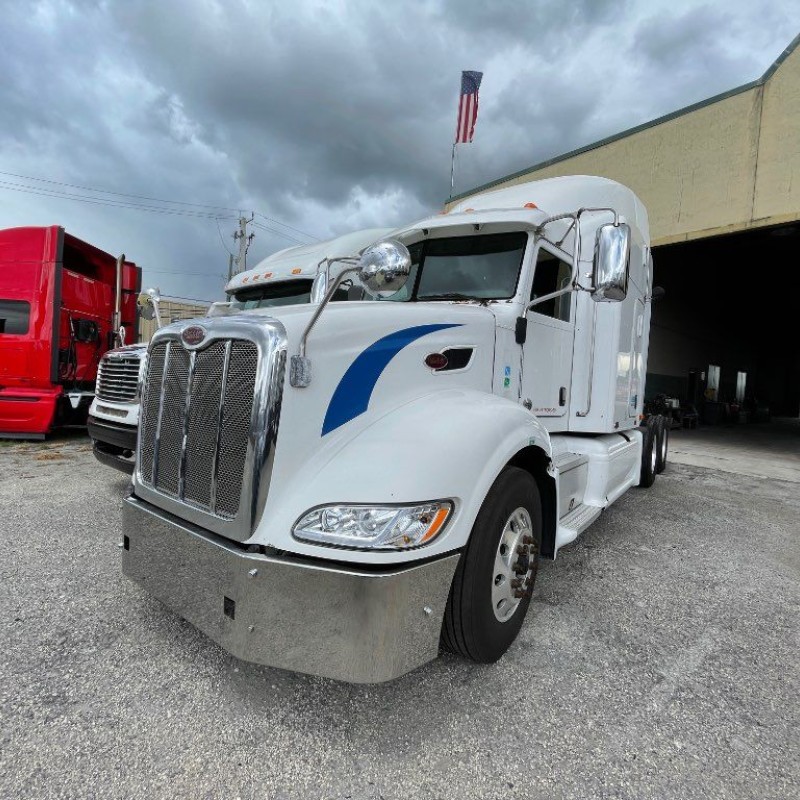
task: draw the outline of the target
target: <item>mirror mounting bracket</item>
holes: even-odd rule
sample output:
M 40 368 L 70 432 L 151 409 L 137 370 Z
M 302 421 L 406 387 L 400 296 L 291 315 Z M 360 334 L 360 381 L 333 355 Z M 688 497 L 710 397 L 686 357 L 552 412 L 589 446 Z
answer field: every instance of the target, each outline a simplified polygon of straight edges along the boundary
M 344 270 L 332 281 L 325 294 L 308 323 L 301 337 L 297 354 L 291 356 L 290 365 L 290 385 L 296 388 L 304 388 L 311 384 L 311 361 L 306 355 L 307 339 L 326 306 L 330 301 L 342 282 L 345 276 L 358 270 L 357 259 L 351 257 L 335 259 L 334 260 L 355 265 Z M 327 270 L 331 264 L 329 259 L 325 269 Z
M 367 291 L 379 297 L 396 292 L 407 280 L 411 266 L 411 257 L 406 247 L 398 241 L 389 239 L 375 244 L 365 249 L 359 257 L 346 257 L 333 259 L 349 265 L 330 282 L 323 298 L 312 315 L 301 337 L 297 354 L 292 355 L 290 362 L 290 385 L 297 388 L 307 387 L 311 381 L 311 361 L 306 355 L 307 339 L 325 308 L 344 281 L 345 277 L 358 272 L 359 279 Z M 317 266 L 320 272 L 325 259 Z M 330 265 L 330 259 L 327 259 L 326 273 Z

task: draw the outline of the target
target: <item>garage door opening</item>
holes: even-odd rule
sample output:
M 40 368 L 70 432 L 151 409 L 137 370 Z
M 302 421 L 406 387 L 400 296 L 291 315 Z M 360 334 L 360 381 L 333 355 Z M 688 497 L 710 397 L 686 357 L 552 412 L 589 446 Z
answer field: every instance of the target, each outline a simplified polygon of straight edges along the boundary
M 797 255 L 800 250 L 800 222 L 774 227 L 658 247 L 653 249 L 655 284 L 664 288 L 667 295 L 653 306 L 646 398 L 661 394 L 678 399 L 684 408 L 696 407 L 700 421 L 710 424 L 800 416 L 800 266 Z

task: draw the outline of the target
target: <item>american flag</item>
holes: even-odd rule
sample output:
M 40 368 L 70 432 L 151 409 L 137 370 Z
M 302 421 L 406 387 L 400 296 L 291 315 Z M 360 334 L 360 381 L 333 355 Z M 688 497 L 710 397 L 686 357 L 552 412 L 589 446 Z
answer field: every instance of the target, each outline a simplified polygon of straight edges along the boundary
M 475 71 L 462 71 L 461 87 L 455 143 L 470 143 L 473 139 L 475 126 L 478 114 L 478 105 L 479 89 L 483 73 Z

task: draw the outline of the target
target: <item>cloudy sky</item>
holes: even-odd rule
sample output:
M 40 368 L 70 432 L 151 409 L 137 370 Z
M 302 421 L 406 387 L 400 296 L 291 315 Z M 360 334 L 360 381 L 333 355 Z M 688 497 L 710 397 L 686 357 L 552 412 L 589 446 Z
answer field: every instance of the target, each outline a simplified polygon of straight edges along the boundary
M 368 0 L 76 0 L 0 1 L 0 227 L 55 224 L 115 254 L 121 251 L 144 267 L 144 280 L 175 296 L 220 299 L 238 210 L 255 211 L 258 228 L 248 259 L 250 265 L 277 249 L 372 225 L 399 225 L 440 207 L 449 190 L 450 155 L 461 69 L 484 71 L 480 113 L 474 144 L 460 146 L 456 190 L 461 191 L 758 78 L 800 30 L 800 11 L 795 0 L 692 2 L 685 0 Z

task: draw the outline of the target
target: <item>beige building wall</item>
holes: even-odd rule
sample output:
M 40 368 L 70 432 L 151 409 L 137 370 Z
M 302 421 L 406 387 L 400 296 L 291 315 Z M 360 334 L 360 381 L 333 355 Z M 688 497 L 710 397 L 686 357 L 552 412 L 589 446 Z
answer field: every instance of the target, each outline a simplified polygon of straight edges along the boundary
M 166 299 L 162 299 L 160 303 L 160 313 L 163 324 L 205 316 L 208 310 L 208 305 L 195 304 Z M 140 341 L 149 342 L 158 327 L 155 319 L 151 320 L 140 319 Z
M 800 51 L 797 38 L 760 80 L 632 130 L 462 195 L 459 199 L 481 191 L 562 175 L 590 174 L 612 178 L 632 188 L 644 202 L 649 212 L 652 242 L 654 246 L 800 219 Z
M 788 221 L 797 219 L 800 206 L 800 47 L 791 52 L 763 87 L 763 108 L 758 159 L 754 214 L 755 220 Z

